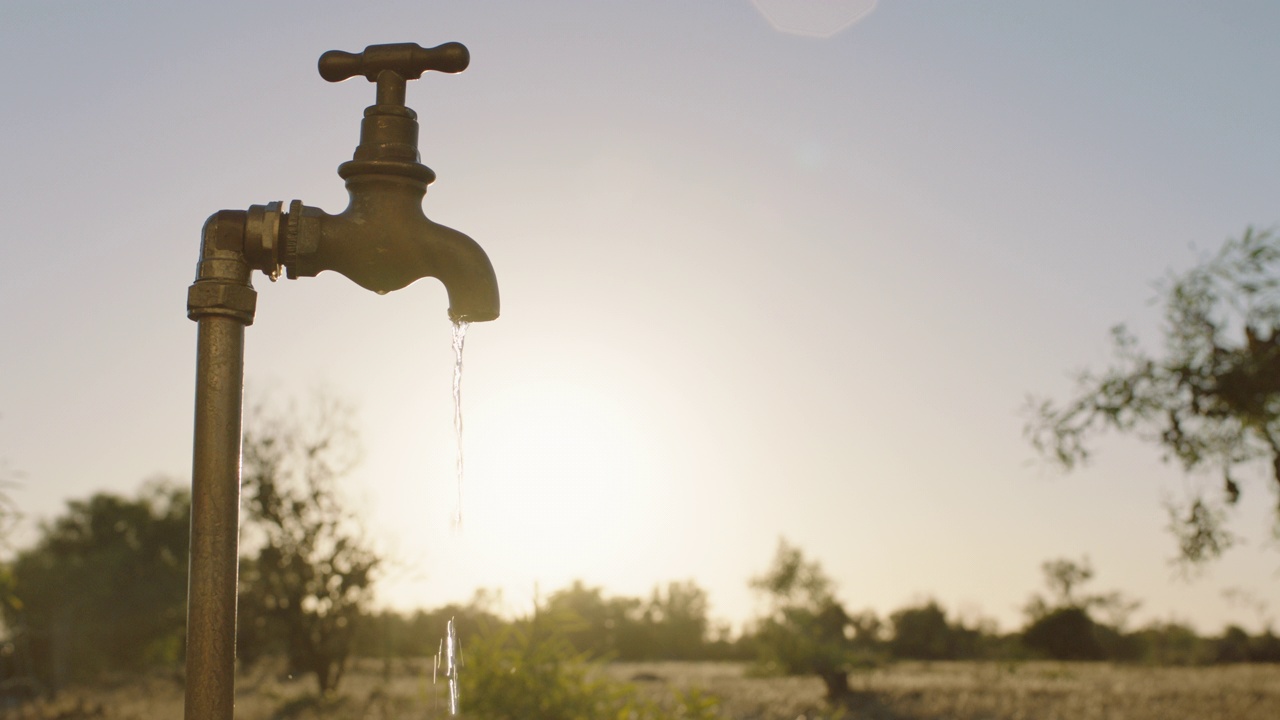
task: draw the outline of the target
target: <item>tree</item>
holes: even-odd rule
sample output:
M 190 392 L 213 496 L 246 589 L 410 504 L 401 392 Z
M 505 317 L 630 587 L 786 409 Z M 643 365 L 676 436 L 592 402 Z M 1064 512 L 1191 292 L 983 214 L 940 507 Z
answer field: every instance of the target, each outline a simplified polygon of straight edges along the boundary
M 34 546 L 18 553 L 11 566 L 9 602 L 3 607 L 6 624 L 25 636 L 38 672 L 54 688 L 74 679 L 90 678 L 105 670 L 135 670 L 155 664 L 176 664 L 181 657 L 185 618 L 190 503 L 188 490 L 167 482 L 157 481 L 146 484 L 135 498 L 100 492 L 85 500 L 70 501 L 64 514 L 40 526 L 40 537 Z
M 1280 239 L 1275 232 L 1247 229 L 1239 239 L 1227 241 L 1216 255 L 1182 275 L 1174 276 L 1163 292 L 1165 353 L 1159 358 L 1148 357 L 1123 325 L 1113 329 L 1115 365 L 1100 374 L 1084 373 L 1079 377 L 1076 397 L 1062 405 L 1034 399 L 1026 432 L 1034 448 L 1068 470 L 1089 459 L 1088 440 L 1106 429 L 1132 433 L 1163 448 L 1166 460 L 1177 460 L 1185 470 L 1216 469 L 1222 473 L 1218 492 L 1199 491 L 1186 504 L 1170 505 L 1171 529 L 1178 540 L 1181 558 L 1193 564 L 1218 557 L 1234 543 L 1226 524 L 1227 511 L 1242 498 L 1238 469 L 1255 463 L 1265 466 L 1273 484 L 1280 490 L 1280 329 Z
M 828 699 L 835 700 L 850 694 L 848 674 L 858 665 L 867 661 L 877 639 L 867 634 L 878 631 L 878 623 L 855 622 L 835 597 L 835 585 L 817 562 L 807 561 L 800 550 L 781 539 L 772 565 L 764 574 L 751 580 L 751 586 L 766 597 L 769 603 L 769 613 L 758 621 L 755 640 L 764 663 L 788 674 L 817 674 L 825 683 Z
M 895 611 L 890 617 L 893 628 L 893 634 L 889 642 L 889 649 L 894 657 L 903 659 L 934 660 L 956 659 L 976 654 L 980 633 L 958 624 L 953 624 L 947 620 L 945 610 L 934 600 L 930 600 L 924 604 Z
M 0 458 L 0 548 L 7 548 L 8 539 L 16 524 L 21 518 L 21 514 L 17 505 L 7 491 L 18 486 L 15 478 L 20 474 L 9 466 L 7 460 Z
M 387 609 L 363 617 L 352 648 L 352 655 L 371 658 L 418 658 L 431 657 L 439 651 L 441 641 L 446 636 L 448 623 L 452 620 L 458 638 L 471 638 L 488 631 L 504 622 L 495 614 L 495 598 L 500 596 L 500 592 L 477 588 L 471 600 L 464 604 L 452 603 L 430 610 L 418 609 L 407 615 Z
M 1087 594 L 1081 592 L 1081 587 L 1094 578 L 1094 571 L 1087 556 L 1078 561 L 1063 558 L 1046 561 L 1040 565 L 1051 596 L 1047 598 L 1034 593 L 1023 611 L 1034 621 L 1056 610 L 1066 608 L 1077 608 L 1087 611 L 1095 610 L 1106 615 L 1112 625 L 1123 627 L 1131 614 L 1140 607 L 1141 602 L 1128 600 L 1122 593 L 1115 591 L 1105 593 Z
M 594 659 L 612 659 L 618 656 L 626 642 L 628 630 L 637 628 L 640 602 L 634 599 L 605 599 L 601 587 L 588 587 L 580 580 L 575 580 L 570 586 L 552 593 L 542 610 L 543 614 L 556 618 L 560 635 L 578 652 Z
M 664 593 L 660 587 L 655 587 L 644 613 L 644 623 L 652 642 L 652 653 L 655 658 L 678 660 L 691 660 L 702 656 L 705 651 L 708 631 L 708 600 L 706 592 L 690 579 L 684 582 L 669 582 Z
M 646 660 L 688 660 L 706 657 L 710 650 L 707 644 L 709 622 L 707 617 L 708 603 L 706 592 L 693 581 L 667 583 L 666 589 L 656 586 L 647 602 L 631 597 L 605 597 L 599 587 L 588 587 L 578 580 L 569 587 L 553 593 L 547 600 L 544 612 L 560 619 L 562 633 L 575 649 L 595 659 Z
M 1074 660 L 1099 659 L 1109 654 L 1128 654 L 1121 641 L 1120 631 L 1130 614 L 1141 604 L 1137 601 L 1129 601 L 1119 592 L 1092 594 L 1083 593 L 1081 587 L 1093 578 L 1094 572 L 1087 557 L 1078 562 L 1068 559 L 1053 559 L 1041 565 L 1050 594 L 1049 599 L 1035 593 L 1024 609 L 1030 620 L 1022 641 L 1029 648 L 1055 659 Z M 1107 614 L 1112 621 L 1113 628 L 1098 624 L 1091 615 L 1093 610 Z
M 1105 654 L 1097 635 L 1097 625 L 1085 609 L 1078 607 L 1062 607 L 1050 611 L 1030 624 L 1024 633 L 1023 641 L 1026 646 L 1051 658 L 1061 660 L 1101 660 Z
M 243 444 L 243 492 L 246 550 L 241 566 L 239 651 L 247 661 L 269 650 L 284 650 L 293 670 L 314 675 L 321 695 L 335 689 L 340 681 L 350 652 L 357 620 L 370 600 L 372 585 L 380 559 L 361 535 L 360 527 L 339 490 L 337 481 L 355 466 L 360 452 L 351 409 L 323 395 L 306 412 L 273 413 L 260 405 L 247 418 Z

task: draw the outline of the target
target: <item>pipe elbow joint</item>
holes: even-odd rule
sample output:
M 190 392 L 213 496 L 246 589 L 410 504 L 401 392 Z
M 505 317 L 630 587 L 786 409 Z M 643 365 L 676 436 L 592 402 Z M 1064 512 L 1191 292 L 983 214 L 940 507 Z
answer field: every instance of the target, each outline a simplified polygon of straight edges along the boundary
M 248 284 L 251 268 L 245 256 L 245 231 L 248 214 L 244 211 L 222 210 L 210 215 L 202 229 L 200 254 L 196 275 L 196 281 L 214 279 Z
M 195 282 L 188 288 L 187 307 L 188 317 L 193 320 L 217 316 L 231 318 L 245 325 L 252 324 L 256 308 L 256 294 L 250 282 L 251 266 L 245 255 L 245 233 L 247 213 L 243 211 L 222 210 L 210 216 L 202 229 L 202 241 Z

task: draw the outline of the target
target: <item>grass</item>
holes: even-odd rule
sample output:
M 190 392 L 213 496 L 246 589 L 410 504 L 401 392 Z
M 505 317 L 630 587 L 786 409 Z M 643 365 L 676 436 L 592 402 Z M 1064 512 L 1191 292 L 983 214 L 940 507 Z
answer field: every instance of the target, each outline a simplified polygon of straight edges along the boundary
M 608 665 L 604 670 L 615 678 L 637 684 L 645 694 L 661 699 L 679 689 L 699 687 L 720 698 L 725 716 L 734 720 L 1148 720 L 1191 717 L 1200 720 L 1273 720 L 1280 716 L 1280 665 L 1239 665 L 1192 668 L 1159 668 L 1091 663 L 1026 662 L 1022 663 L 941 662 L 937 663 L 902 663 L 853 676 L 854 696 L 843 706 L 831 707 L 822 700 L 823 684 L 816 678 L 753 677 L 744 665 L 728 663 L 657 663 Z M 432 685 L 430 662 L 394 661 L 389 669 L 380 660 L 355 663 L 336 695 L 319 699 L 309 678 L 290 678 L 275 668 L 261 668 L 237 681 L 236 720 L 431 720 L 448 717 L 443 686 Z M 0 710 L 3 720 L 69 720 L 94 717 L 121 720 L 171 720 L 182 717 L 182 688 L 174 676 L 156 675 L 69 689 L 55 701 Z
M 696 684 L 722 699 L 727 716 L 739 720 L 826 720 L 833 719 L 908 720 L 1153 720 L 1171 718 L 1238 720 L 1273 720 L 1280 716 L 1280 666 L 1240 665 L 1197 668 L 1161 668 L 1093 663 L 1026 662 L 1022 663 L 942 662 L 934 663 L 902 663 L 853 676 L 854 696 L 842 707 L 831 707 L 822 701 L 823 684 L 816 678 L 752 678 L 742 666 L 726 664 L 691 664 L 615 665 L 609 669 L 622 678 L 644 678 L 647 685 Z

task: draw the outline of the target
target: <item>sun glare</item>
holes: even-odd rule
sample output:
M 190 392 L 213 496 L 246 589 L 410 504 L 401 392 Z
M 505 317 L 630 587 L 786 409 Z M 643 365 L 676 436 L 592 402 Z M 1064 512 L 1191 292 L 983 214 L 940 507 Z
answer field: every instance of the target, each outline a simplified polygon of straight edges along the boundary
M 535 383 L 505 392 L 498 404 L 474 406 L 475 432 L 468 436 L 468 535 L 483 537 L 501 545 L 518 565 L 550 582 L 589 572 L 617 558 L 618 546 L 638 542 L 647 531 L 645 525 L 658 511 L 661 489 L 651 468 L 652 457 L 642 432 L 617 393 L 571 381 Z

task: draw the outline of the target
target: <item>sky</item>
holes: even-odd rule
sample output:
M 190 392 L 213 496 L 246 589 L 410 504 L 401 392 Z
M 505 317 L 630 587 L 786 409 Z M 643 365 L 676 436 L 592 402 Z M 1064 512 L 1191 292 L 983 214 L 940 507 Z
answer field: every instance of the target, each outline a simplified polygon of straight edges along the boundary
M 1136 438 L 1103 437 L 1089 466 L 1066 475 L 1040 462 L 1021 433 L 1027 395 L 1066 399 L 1076 372 L 1108 362 L 1108 328 L 1124 321 L 1155 351 L 1161 326 L 1156 282 L 1203 259 L 1228 237 L 1279 222 L 1280 8 L 1271 3 L 760 0 L 676 1 L 163 3 L 10 1 L 0 4 L 0 158 L 0 345 L 0 456 L 18 484 L 10 493 L 27 518 L 12 542 L 19 547 L 70 500 L 103 490 L 130 494 L 151 477 L 190 478 L 196 325 L 184 316 L 204 219 L 219 210 L 294 199 L 338 213 L 347 199 L 335 167 L 352 156 L 369 82 L 324 83 L 314 66 L 321 52 L 391 42 L 466 43 L 470 69 L 410 82 L 407 103 L 420 114 L 422 160 L 439 174 L 423 205 L 429 218 L 472 235 L 492 258 L 502 291 L 502 317 L 470 328 L 465 347 L 463 529 L 454 530 L 453 356 L 443 286 L 431 279 L 380 297 L 333 273 L 295 281 L 257 278 L 258 315 L 246 334 L 247 398 L 285 402 L 327 392 L 357 406 L 365 459 L 344 487 L 388 562 L 376 602 L 402 610 L 467 600 L 477 587 L 499 589 L 512 613 L 578 578 L 611 594 L 647 596 L 655 585 L 692 579 L 709 592 L 712 616 L 739 625 L 761 609 L 747 582 L 766 569 L 782 537 L 822 564 L 849 610 L 889 611 L 933 597 L 955 616 L 1016 629 L 1047 559 L 1089 557 L 1095 592 L 1118 590 L 1144 602 L 1131 624 L 1177 620 L 1211 633 L 1232 622 L 1255 631 L 1280 611 L 1280 553 L 1268 539 L 1276 495 L 1257 474 L 1231 526 L 1246 542 L 1192 580 L 1178 575 L 1163 503 L 1212 478 L 1187 477 Z

